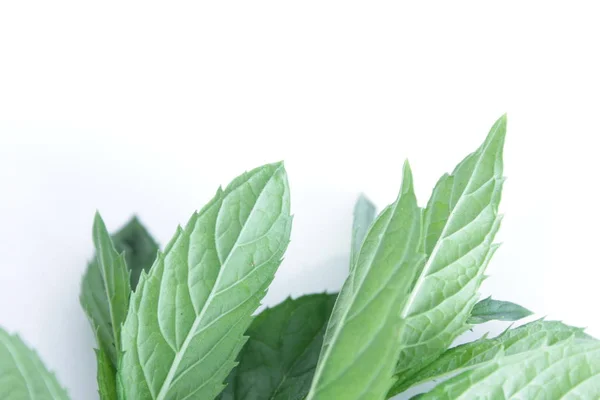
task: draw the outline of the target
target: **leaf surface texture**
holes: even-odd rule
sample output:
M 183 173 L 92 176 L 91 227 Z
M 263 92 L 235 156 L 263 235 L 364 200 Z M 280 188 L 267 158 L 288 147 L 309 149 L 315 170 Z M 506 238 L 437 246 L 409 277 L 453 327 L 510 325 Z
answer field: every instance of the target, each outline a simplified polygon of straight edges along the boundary
M 221 400 L 292 400 L 304 398 L 308 393 L 321 348 L 326 327 L 337 295 L 323 294 L 314 294 L 300 297 L 296 299 L 288 299 L 274 307 L 261 312 L 252 323 L 246 334 L 250 337 L 238 358 L 239 364 L 232 372 L 228 380 L 228 385 L 221 396 Z
M 433 362 L 419 371 L 412 371 L 410 375 L 405 375 L 403 380 L 397 382 L 398 391 L 402 392 L 411 387 L 431 380 L 435 380 L 458 374 L 468 370 L 494 362 L 501 357 L 509 357 L 532 352 L 544 347 L 553 346 L 566 340 L 573 338 L 580 340 L 590 340 L 590 337 L 585 334 L 582 329 L 572 327 L 556 321 L 550 321 L 538 320 L 514 329 L 507 330 L 496 338 L 484 338 L 449 349 Z
M 224 190 L 219 190 L 213 199 L 200 211 L 194 214 L 183 229 L 179 229 L 164 251 L 158 257 L 148 274 L 142 273 L 138 287 L 132 298 L 129 312 L 122 333 L 123 362 L 119 369 L 120 381 L 126 399 L 213 399 L 224 387 L 223 382 L 235 365 L 235 358 L 245 342 L 244 334 L 280 263 L 288 243 L 291 225 L 289 190 L 285 171 L 281 163 L 262 166 L 238 177 Z
M 508 357 L 501 357 L 480 367 L 465 372 L 443 383 L 419 399 L 423 400 L 499 399 L 560 399 L 565 400 L 596 399 L 600 398 L 600 342 L 593 340 L 566 340 L 554 346 L 542 346 L 533 351 Z
M 398 303 L 408 292 L 419 264 L 418 248 L 423 215 L 416 202 L 410 169 L 406 163 L 404 170 L 402 188 L 397 200 L 380 214 L 367 234 L 356 261 L 339 294 L 327 328 L 321 353 L 308 397 L 309 400 L 322 399 L 383 399 L 392 382 L 391 378 L 398 353 L 398 332 L 400 321 Z
M 485 269 L 497 246 L 492 243 L 500 222 L 498 209 L 503 181 L 502 153 L 506 128 L 506 118 L 502 117 L 495 123 L 483 144 L 459 164 L 451 175 L 445 175 L 437 182 L 425 211 L 422 247 L 427 259 L 420 271 L 406 301 L 399 306 L 402 323 L 399 345 L 401 349 L 396 372 L 398 378 L 414 369 L 420 369 L 434 360 L 451 345 L 453 341 L 469 327 L 467 321 L 478 296 L 478 290 L 483 279 Z M 393 388 L 391 394 L 397 393 L 397 388 Z

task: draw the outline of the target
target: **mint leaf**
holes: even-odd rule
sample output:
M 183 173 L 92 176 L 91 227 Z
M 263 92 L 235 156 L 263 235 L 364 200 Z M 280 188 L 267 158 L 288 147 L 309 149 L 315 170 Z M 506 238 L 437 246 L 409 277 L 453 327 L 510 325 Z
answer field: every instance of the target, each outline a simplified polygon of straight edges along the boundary
M 291 225 L 289 190 L 285 170 L 281 163 L 263 166 L 238 177 L 224 190 L 219 189 L 213 199 L 198 213 L 194 213 L 184 229 L 179 228 L 164 252 L 160 253 L 149 273 L 142 273 L 136 292 L 132 296 L 130 309 L 122 331 L 122 347 L 124 354 L 119 369 L 119 381 L 126 399 L 213 399 L 224 387 L 223 382 L 235 364 L 235 358 L 245 342 L 244 334 L 279 265 L 288 243 Z
M 63 400 L 69 399 L 66 390 L 60 386 L 54 374 L 47 370 L 38 356 L 33 350 L 27 347 L 17 335 L 10 335 L 0 327 L 0 399 L 21 400 L 40 399 Z
M 97 362 L 97 372 L 98 392 L 101 400 L 117 400 L 116 383 L 116 372 L 108 355 L 104 350 L 100 349 L 96 351 L 95 349 Z
M 511 302 L 495 300 L 489 297 L 475 304 L 471 312 L 471 315 L 467 322 L 471 324 L 479 324 L 494 320 L 503 321 L 515 321 L 526 317 L 532 315 L 532 312 L 521 306 Z
M 421 368 L 434 360 L 451 345 L 455 338 L 468 328 L 467 320 L 477 299 L 477 291 L 484 277 L 484 271 L 497 246 L 492 243 L 500 222 L 498 211 L 503 180 L 502 171 L 502 153 L 506 128 L 505 115 L 495 123 L 486 139 L 479 149 L 464 159 L 455 169 L 452 175 L 444 175 L 437 184 L 425 210 L 422 247 L 428 259 L 420 271 L 406 301 L 398 305 L 403 322 L 400 335 L 400 355 L 396 372 L 399 377 L 411 370 Z
M 511 356 L 498 357 L 492 361 L 481 366 L 465 372 L 439 385 L 430 392 L 422 396 L 420 400 L 451 400 L 482 398 L 525 399 L 600 399 L 600 342 L 593 340 L 579 340 L 572 338 L 551 346 L 540 346 L 534 350 Z
M 141 223 L 138 218 L 134 216 L 129 222 L 116 233 L 112 237 L 113 242 L 116 249 L 119 253 L 124 252 L 126 263 L 131 273 L 130 281 L 132 290 L 136 289 L 139 278 L 142 271 L 148 272 L 154 261 L 159 249 L 158 245 L 146 229 Z
M 296 299 L 288 299 L 274 307 L 261 312 L 252 323 L 246 333 L 249 338 L 238 358 L 239 364 L 229 376 L 228 385 L 220 398 L 224 400 L 261 400 L 266 399 L 277 400 L 300 399 L 307 395 L 317 362 L 328 320 L 337 295 L 325 294 L 314 294 L 300 297 Z
M 80 298 L 80 302 L 89 319 L 93 329 L 96 333 L 100 348 L 108 354 L 112 364 L 116 369 L 118 357 L 117 351 L 120 347 L 120 330 L 127 314 L 128 302 L 131 291 L 129 275 L 125 261 L 124 254 L 118 254 L 112 242 L 111 238 L 99 213 L 96 213 L 93 228 L 93 239 L 96 250 L 96 255 L 94 260 L 90 262 L 82 282 L 82 288 Z
M 405 164 L 402 186 L 398 199 L 381 213 L 367 234 L 354 266 L 345 282 L 334 307 L 326 332 L 322 349 L 308 399 L 383 399 L 392 383 L 392 376 L 398 353 L 398 331 L 401 321 L 399 317 L 398 304 L 407 294 L 415 277 L 415 271 L 421 264 L 416 252 L 420 237 L 422 214 L 417 205 L 409 165 Z
M 357 201 L 354 210 L 354 217 L 351 245 L 350 266 L 351 270 L 354 267 L 355 261 L 358 256 L 361 247 L 365 237 L 375 217 L 375 206 L 362 194 Z
M 548 321 L 538 320 L 514 329 L 507 330 L 496 338 L 489 339 L 485 337 L 476 341 L 455 347 L 446 351 L 436 360 L 422 369 L 403 376 L 401 380 L 396 383 L 397 393 L 400 393 L 411 387 L 434 379 L 438 379 L 463 372 L 488 363 L 495 362 L 499 357 L 516 355 L 534 351 L 542 347 L 552 346 L 571 338 L 584 339 L 590 339 L 581 328 L 572 327 L 556 321 Z

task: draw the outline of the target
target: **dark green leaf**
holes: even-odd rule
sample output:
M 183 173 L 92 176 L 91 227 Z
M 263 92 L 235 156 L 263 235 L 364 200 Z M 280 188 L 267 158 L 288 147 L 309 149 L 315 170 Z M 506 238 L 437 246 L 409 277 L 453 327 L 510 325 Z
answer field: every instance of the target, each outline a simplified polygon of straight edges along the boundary
M 328 320 L 337 295 L 327 294 L 314 294 L 286 300 L 275 307 L 265 310 L 257 316 L 246 333 L 249 339 L 239 356 L 239 365 L 233 370 L 228 379 L 228 385 L 221 396 L 221 400 L 290 400 L 304 398 L 308 393 L 319 355 Z
M 471 312 L 471 316 L 467 322 L 471 324 L 479 324 L 493 320 L 504 321 L 516 321 L 526 317 L 532 315 L 532 312 L 525 308 L 517 304 L 505 301 L 494 300 L 490 297 L 489 297 L 475 304 Z
M 131 287 L 133 291 L 136 288 L 142 271 L 148 271 L 156 258 L 159 248 L 156 242 L 141 223 L 138 218 L 134 216 L 130 221 L 117 232 L 112 237 L 115 247 L 118 252 L 124 252 L 127 265 L 131 273 Z

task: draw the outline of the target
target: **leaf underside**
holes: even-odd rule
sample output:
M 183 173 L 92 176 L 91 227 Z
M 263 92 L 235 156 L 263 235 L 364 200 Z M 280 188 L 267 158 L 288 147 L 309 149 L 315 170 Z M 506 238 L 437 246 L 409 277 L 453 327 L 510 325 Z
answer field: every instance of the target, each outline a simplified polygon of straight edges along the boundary
M 289 211 L 289 191 L 284 166 L 280 163 L 263 166 L 238 177 L 224 190 L 219 190 L 214 198 L 199 212 L 194 214 L 184 229 L 180 228 L 163 253 L 160 253 L 149 273 L 142 273 L 137 290 L 132 296 L 129 312 L 122 331 L 123 357 L 119 370 L 119 381 L 126 399 L 213 399 L 224 387 L 223 382 L 235 364 L 235 358 L 245 342 L 244 333 L 278 266 L 289 241 L 291 218 Z
M 249 338 L 238 358 L 239 364 L 228 377 L 228 385 L 221 395 L 220 400 L 291 400 L 304 398 L 308 393 L 319 355 L 328 320 L 337 295 L 325 294 L 314 294 L 300 297 L 296 299 L 288 299 L 274 307 L 261 312 L 252 323 L 246 334 Z
M 27 347 L 17 335 L 10 335 L 0 327 L 0 399 L 19 400 L 44 399 L 59 400 L 68 400 L 69 398 L 65 389 L 60 386 L 54 374 L 47 370 L 37 354 L 31 349 Z
M 407 293 L 414 276 L 414 266 L 419 264 L 417 250 L 420 236 L 421 212 L 416 203 L 410 169 L 406 163 L 400 195 L 396 201 L 382 212 L 368 232 L 356 261 L 338 297 L 329 322 L 320 356 L 308 399 L 382 399 L 392 382 L 391 378 L 397 358 L 399 318 L 397 304 L 402 295 Z

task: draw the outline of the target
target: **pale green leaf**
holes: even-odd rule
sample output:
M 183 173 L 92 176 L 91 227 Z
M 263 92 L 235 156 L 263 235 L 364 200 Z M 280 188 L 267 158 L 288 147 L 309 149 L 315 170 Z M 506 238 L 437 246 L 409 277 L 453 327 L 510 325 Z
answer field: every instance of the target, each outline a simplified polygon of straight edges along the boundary
M 80 299 L 81 304 L 85 311 L 96 334 L 100 347 L 107 353 L 112 363 L 116 368 L 118 357 L 117 350 L 120 346 L 120 330 L 127 313 L 129 296 L 131 292 L 129 274 L 126 264 L 124 254 L 118 254 L 112 242 L 111 238 L 99 213 L 96 213 L 93 228 L 93 239 L 96 250 L 95 260 L 91 261 L 83 278 Z
M 557 321 L 548 321 L 538 320 L 514 329 L 507 330 L 496 338 L 489 339 L 485 337 L 475 341 L 449 349 L 433 362 L 421 370 L 416 370 L 402 376 L 395 386 L 395 393 L 400 393 L 411 387 L 434 379 L 438 379 L 457 374 L 494 361 L 499 357 L 516 355 L 537 350 L 542 347 L 552 346 L 572 337 L 579 339 L 589 339 L 582 329 L 569 326 Z
M 573 338 L 551 346 L 540 346 L 535 350 L 508 356 L 499 357 L 479 367 L 465 372 L 439 385 L 430 392 L 422 396 L 419 400 L 524 399 L 560 399 L 565 400 L 596 399 L 600 398 L 600 342 L 593 340 L 577 340 Z
M 65 400 L 69 398 L 65 389 L 60 386 L 54 374 L 47 370 L 38 356 L 33 350 L 27 347 L 17 335 L 10 335 L 0 327 L 0 399 L 13 400 L 29 400 L 34 399 Z
M 506 128 L 506 118 L 502 117 L 494 125 L 485 141 L 479 149 L 464 159 L 455 169 L 452 175 L 444 175 L 437 184 L 425 210 L 423 242 L 423 249 L 428 259 L 420 272 L 407 301 L 399 305 L 403 322 L 400 337 L 400 355 L 397 368 L 398 377 L 411 370 L 421 368 L 435 359 L 450 346 L 454 339 L 468 328 L 467 320 L 478 296 L 477 291 L 483 279 L 486 266 L 497 246 L 492 243 L 500 222 L 498 211 L 503 180 L 502 169 L 502 153 Z
M 398 331 L 401 321 L 399 317 L 398 303 L 405 299 L 421 263 L 417 251 L 421 233 L 422 214 L 416 203 L 410 169 L 406 163 L 402 185 L 398 199 L 380 214 L 369 231 L 362 246 L 355 266 L 346 280 L 336 302 L 325 336 L 323 345 L 308 399 L 347 399 L 383 399 L 392 382 L 392 376 L 398 353 Z
M 239 364 L 228 377 L 228 385 L 221 396 L 221 400 L 292 400 L 304 398 L 308 393 L 321 348 L 324 333 L 337 295 L 323 294 L 313 294 L 294 299 L 288 299 L 276 306 L 260 313 L 252 323 L 246 333 L 249 338 L 238 358 Z
M 97 362 L 97 372 L 98 392 L 101 400 L 117 400 L 116 381 L 116 371 L 107 353 L 101 349 L 95 350 Z
M 354 210 L 354 217 L 351 244 L 350 265 L 350 269 L 353 269 L 361 247 L 369 229 L 375 217 L 376 210 L 374 204 L 367 199 L 364 195 L 361 195 L 357 201 Z
M 489 297 L 478 302 L 473 308 L 470 316 L 467 322 L 471 324 L 479 324 L 494 320 L 503 321 L 516 321 L 526 317 L 532 315 L 532 312 L 525 308 L 512 302 L 495 300 Z
M 130 308 L 122 333 L 122 347 L 124 354 L 119 369 L 119 378 L 126 398 L 139 400 L 150 399 L 213 399 L 224 387 L 223 382 L 235 364 L 235 358 L 245 342 L 244 333 L 251 321 L 251 316 L 258 306 L 272 279 L 289 241 L 291 223 L 288 182 L 283 165 L 279 163 L 263 166 L 238 177 L 224 190 L 219 190 L 214 198 L 199 212 L 194 214 L 183 230 L 179 228 L 171 242 L 158 257 L 148 274 L 142 273 L 136 292 L 132 296 Z
M 159 249 L 158 245 L 146 229 L 135 216 L 117 232 L 112 237 L 113 242 L 116 249 L 119 253 L 124 252 L 127 266 L 130 271 L 131 279 L 131 288 L 135 291 L 142 270 L 148 272 L 156 257 L 157 253 Z

